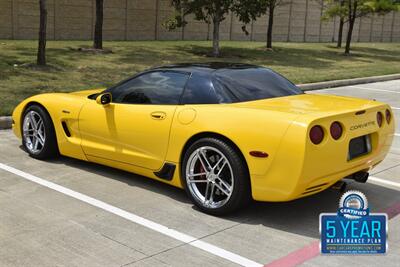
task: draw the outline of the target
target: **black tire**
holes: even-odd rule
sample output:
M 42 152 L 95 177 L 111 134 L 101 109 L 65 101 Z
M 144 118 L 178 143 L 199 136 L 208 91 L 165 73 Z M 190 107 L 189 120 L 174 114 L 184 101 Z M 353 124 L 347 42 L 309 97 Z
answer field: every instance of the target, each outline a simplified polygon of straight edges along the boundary
M 32 157 L 36 159 L 42 160 L 55 158 L 55 157 L 59 156 L 58 146 L 54 126 L 52 120 L 46 110 L 42 107 L 38 105 L 31 105 L 25 110 L 22 118 L 21 125 L 22 144 L 24 148 L 29 154 Z M 33 152 L 28 146 L 26 140 L 24 136 L 24 123 L 25 117 L 32 111 L 36 112 L 40 117 L 43 121 L 44 126 L 45 138 L 44 144 L 39 151 Z
M 189 197 L 196 206 L 202 211 L 209 214 L 219 216 L 227 214 L 238 210 L 248 205 L 251 199 L 250 181 L 247 166 L 244 160 L 236 149 L 228 143 L 222 140 L 215 138 L 202 138 L 193 143 L 187 150 L 183 158 L 181 171 L 183 184 Z M 228 161 L 230 165 L 229 171 L 232 171 L 233 175 L 228 175 L 230 180 L 233 180 L 233 188 L 231 191 L 230 197 L 225 204 L 219 207 L 210 207 L 203 203 L 189 187 L 186 170 L 187 170 L 188 161 L 193 159 L 193 155 L 199 148 L 203 148 L 208 147 L 214 148 L 223 154 Z M 200 178 L 198 179 L 204 179 L 205 175 Z M 204 167 L 203 169 L 199 172 L 204 172 Z M 214 183 L 218 181 L 216 179 Z

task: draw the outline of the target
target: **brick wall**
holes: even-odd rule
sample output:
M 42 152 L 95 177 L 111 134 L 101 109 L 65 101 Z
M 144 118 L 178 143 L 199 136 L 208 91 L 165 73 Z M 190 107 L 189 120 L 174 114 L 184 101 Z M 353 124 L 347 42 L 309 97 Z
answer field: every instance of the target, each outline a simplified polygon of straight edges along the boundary
M 195 20 L 190 15 L 187 19 L 189 22 L 184 29 L 178 29 L 174 31 L 167 31 L 161 24 L 174 13 L 167 0 L 104 0 L 104 39 L 109 40 L 204 40 L 211 39 L 212 33 L 212 26 Z M 330 21 L 321 21 L 321 5 L 315 0 L 286 0 L 285 4 L 276 9 L 273 36 L 274 41 L 313 42 L 329 42 L 337 39 L 338 19 Z M 92 39 L 95 13 L 95 0 L 47 0 L 48 6 L 48 38 L 57 40 L 72 39 Z M 0 39 L 36 39 L 38 34 L 39 14 L 38 0 L 0 0 Z M 377 16 L 365 17 L 357 21 L 353 34 L 353 40 L 363 42 L 400 42 L 400 13 L 393 12 L 383 16 Z M 246 40 L 265 41 L 268 16 L 263 16 L 246 27 L 250 34 L 245 35 L 242 30 L 242 25 L 235 16 L 228 15 L 222 23 L 220 30 L 221 40 Z

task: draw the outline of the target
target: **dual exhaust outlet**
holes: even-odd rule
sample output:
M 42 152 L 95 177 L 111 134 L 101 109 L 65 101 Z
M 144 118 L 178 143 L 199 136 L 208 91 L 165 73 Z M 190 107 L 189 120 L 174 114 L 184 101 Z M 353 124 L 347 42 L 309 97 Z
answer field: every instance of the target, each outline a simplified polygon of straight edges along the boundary
M 346 177 L 343 179 L 350 179 L 360 183 L 364 183 L 368 180 L 369 174 L 370 173 L 363 171 L 359 171 L 361 172 L 357 172 Z M 346 190 L 347 184 L 346 182 L 341 180 L 341 181 L 336 182 L 331 188 L 337 190 L 341 192 L 343 192 Z

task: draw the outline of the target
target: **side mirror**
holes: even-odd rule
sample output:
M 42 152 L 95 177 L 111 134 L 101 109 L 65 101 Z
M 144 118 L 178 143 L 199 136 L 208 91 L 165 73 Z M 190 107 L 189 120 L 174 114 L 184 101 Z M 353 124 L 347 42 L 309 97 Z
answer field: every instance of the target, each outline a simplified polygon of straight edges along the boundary
M 111 93 L 104 93 L 97 96 L 96 100 L 97 104 L 103 105 L 107 105 L 111 103 L 112 99 L 112 97 Z

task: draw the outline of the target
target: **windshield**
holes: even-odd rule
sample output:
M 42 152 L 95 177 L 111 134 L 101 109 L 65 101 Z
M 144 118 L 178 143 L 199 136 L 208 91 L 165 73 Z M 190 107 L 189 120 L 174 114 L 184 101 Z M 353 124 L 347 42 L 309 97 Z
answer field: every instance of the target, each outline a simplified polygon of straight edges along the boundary
M 214 72 L 214 87 L 217 94 L 224 96 L 225 100 L 224 102 L 237 102 L 250 101 L 269 98 L 303 94 L 302 90 L 301 90 L 292 83 L 282 76 L 269 69 L 260 67 L 254 67 L 250 68 L 245 68 L 224 69 Z

